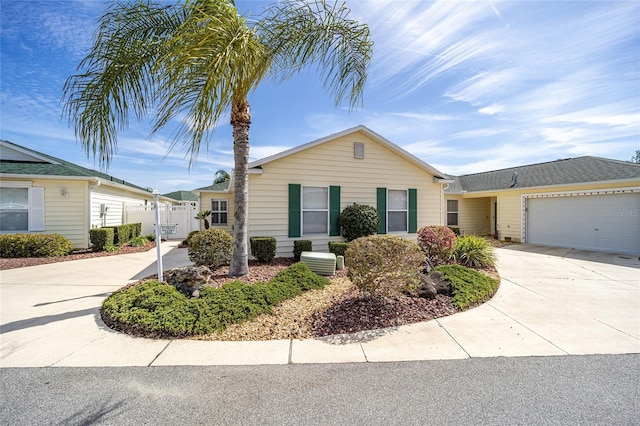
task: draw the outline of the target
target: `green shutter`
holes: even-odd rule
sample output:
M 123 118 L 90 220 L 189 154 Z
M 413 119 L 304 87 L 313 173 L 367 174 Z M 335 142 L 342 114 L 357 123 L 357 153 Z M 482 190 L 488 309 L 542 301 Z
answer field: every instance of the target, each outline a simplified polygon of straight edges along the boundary
M 409 210 L 408 229 L 408 233 L 417 233 L 417 189 L 408 189 L 408 206 Z
M 378 234 L 386 234 L 386 221 L 387 199 L 387 194 L 386 188 L 378 187 L 377 190 L 377 210 L 379 218 Z
M 289 222 L 288 237 L 301 237 L 301 184 L 289 184 Z
M 340 236 L 340 230 L 338 222 L 338 218 L 340 214 L 340 186 L 329 186 L 329 213 L 330 227 L 329 236 Z

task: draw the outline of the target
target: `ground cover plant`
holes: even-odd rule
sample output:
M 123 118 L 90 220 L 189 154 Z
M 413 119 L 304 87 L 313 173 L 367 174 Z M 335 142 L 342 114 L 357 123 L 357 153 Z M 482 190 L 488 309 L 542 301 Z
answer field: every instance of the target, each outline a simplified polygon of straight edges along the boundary
M 452 302 L 458 309 L 463 309 L 480 304 L 488 300 L 494 295 L 498 288 L 499 284 L 499 280 L 488 276 L 475 270 L 459 265 L 442 265 L 433 269 L 442 273 L 447 281 L 451 282 L 452 292 Z
M 329 283 L 328 279 L 319 276 L 310 271 L 305 263 L 297 263 L 279 272 L 271 281 L 265 283 L 249 284 L 234 280 L 219 288 L 205 287 L 201 289 L 199 298 L 186 297 L 174 287 L 155 280 L 149 280 L 139 285 L 124 288 L 112 294 L 102 304 L 102 319 L 111 327 L 136 335 L 159 337 L 183 337 L 223 331 L 228 325 L 245 321 L 253 318 L 262 313 L 273 313 L 272 308 L 285 300 L 299 295 L 308 290 L 322 288 Z

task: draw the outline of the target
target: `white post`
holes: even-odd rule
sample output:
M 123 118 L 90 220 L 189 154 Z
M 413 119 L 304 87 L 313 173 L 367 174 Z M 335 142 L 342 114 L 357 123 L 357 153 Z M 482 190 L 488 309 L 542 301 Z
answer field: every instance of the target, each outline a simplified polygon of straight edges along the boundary
M 153 194 L 155 213 L 155 217 L 156 227 L 155 231 L 157 252 L 157 265 L 158 281 L 163 282 L 163 269 L 162 264 L 161 241 L 161 232 L 160 215 L 159 204 L 158 199 L 160 194 L 158 190 L 153 190 L 152 194 Z

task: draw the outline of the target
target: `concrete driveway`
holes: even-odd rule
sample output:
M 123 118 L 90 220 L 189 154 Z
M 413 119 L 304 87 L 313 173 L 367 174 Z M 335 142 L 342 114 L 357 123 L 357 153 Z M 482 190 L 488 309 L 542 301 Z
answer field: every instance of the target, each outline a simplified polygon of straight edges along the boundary
M 397 361 L 408 360 L 459 359 L 475 357 L 640 353 L 640 261 L 638 257 L 524 245 L 514 245 L 497 250 L 498 266 L 502 281 L 499 291 L 488 303 L 462 313 L 432 321 L 388 329 L 310 340 L 282 340 L 258 342 L 208 342 L 184 340 L 160 340 L 136 338 L 118 333 L 104 326 L 99 316 L 99 306 L 106 296 L 128 282 L 154 274 L 156 251 L 44 265 L 0 272 L 0 367 L 200 365 L 230 365 Z M 177 241 L 163 244 L 164 269 L 189 264 L 185 249 L 176 249 Z

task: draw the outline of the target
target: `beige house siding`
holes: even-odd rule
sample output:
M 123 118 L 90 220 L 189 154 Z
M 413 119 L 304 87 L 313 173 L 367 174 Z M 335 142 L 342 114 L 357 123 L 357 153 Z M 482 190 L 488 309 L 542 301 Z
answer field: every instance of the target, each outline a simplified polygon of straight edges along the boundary
M 5 179 L 4 182 L 11 182 L 19 186 L 23 183 L 25 187 L 44 188 L 44 231 L 30 231 L 34 233 L 61 234 L 70 240 L 76 248 L 85 248 L 88 234 L 86 230 L 88 200 L 85 196 L 86 190 L 86 182 L 77 180 L 63 180 L 41 179 Z
M 497 192 L 476 193 L 460 195 L 446 195 L 446 199 L 453 199 L 460 196 L 459 213 L 459 221 L 463 221 L 462 217 L 472 216 L 474 203 L 482 204 L 480 200 L 487 202 L 490 219 L 488 223 L 493 233 L 493 202 L 497 199 L 497 218 L 499 239 L 511 238 L 514 242 L 522 242 L 523 238 L 524 216 L 524 199 L 529 196 L 546 194 L 585 193 L 593 193 L 604 190 L 613 190 L 627 188 L 636 188 L 640 183 L 639 181 L 633 181 L 617 182 L 594 183 L 575 185 L 513 189 Z M 460 226 L 461 232 L 467 224 Z
M 200 211 L 211 210 L 211 200 L 226 200 L 228 204 L 228 221 L 226 226 L 222 225 L 217 225 L 211 224 L 212 229 L 213 228 L 225 230 L 232 234 L 233 230 L 233 226 L 234 220 L 233 216 L 234 208 L 233 194 L 220 192 L 221 193 L 202 192 L 200 195 Z M 203 230 L 204 228 L 204 222 L 200 220 L 200 229 Z
M 492 226 L 491 199 L 486 198 L 466 199 L 461 196 L 446 195 L 445 200 L 458 200 L 458 224 L 457 226 L 460 230 L 461 234 L 467 234 L 486 235 L 492 233 Z
M 278 256 L 293 256 L 293 240 L 303 239 L 312 241 L 314 251 L 327 252 L 329 241 L 342 241 L 342 237 L 331 237 L 327 235 L 304 235 L 294 238 L 288 238 L 288 184 L 298 184 L 305 186 L 340 186 L 340 210 L 354 203 L 376 206 L 376 187 L 399 190 L 417 189 L 417 227 L 442 224 L 441 185 L 433 183 L 433 176 L 424 169 L 402 157 L 362 132 L 355 132 L 269 162 L 262 166 L 262 174 L 250 174 L 249 179 L 249 236 L 274 236 L 277 240 Z M 354 159 L 354 142 L 364 143 L 364 159 Z M 401 233 L 405 237 L 415 239 L 415 234 Z

